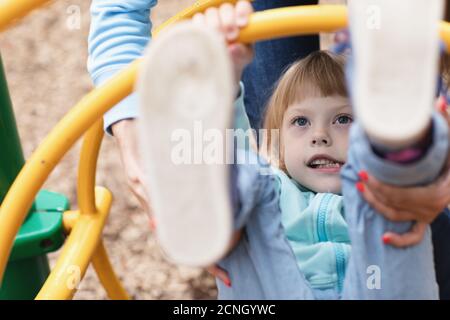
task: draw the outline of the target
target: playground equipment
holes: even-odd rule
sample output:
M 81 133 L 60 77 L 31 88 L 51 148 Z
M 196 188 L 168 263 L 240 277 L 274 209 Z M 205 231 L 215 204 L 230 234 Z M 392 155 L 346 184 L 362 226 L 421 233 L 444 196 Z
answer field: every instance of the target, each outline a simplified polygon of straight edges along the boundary
M 3 150 L 0 159 L 0 299 L 69 299 L 73 297 L 79 282 L 83 277 L 91 261 L 110 299 L 128 299 L 127 294 L 114 273 L 101 239 L 101 235 L 111 206 L 112 194 L 105 188 L 95 186 L 96 163 L 103 135 L 102 124 L 102 115 L 131 93 L 140 63 L 138 59 L 113 78 L 84 97 L 53 129 L 25 164 L 21 149 L 3 70 L 0 62 L 0 144 Z M 295 35 L 337 31 L 347 25 L 347 12 L 345 6 L 331 5 L 293 7 L 269 10 L 253 14 L 247 27 L 240 34 L 239 41 L 246 43 Z M 63 195 L 40 190 L 48 176 L 64 155 L 84 133 L 84 138 L 80 158 L 77 189 L 79 202 L 77 210 L 69 210 L 69 203 Z M 0 4 L 0 31 L 5 29 L 18 19 L 49 0 L 2 0 Z M 202 0 L 175 16 L 152 33 L 156 37 L 160 30 L 209 7 L 232 1 L 220 0 Z M 46 254 L 63 246 L 55 268 L 50 272 Z M 443 22 L 441 26 L 441 37 L 449 50 L 450 46 L 450 24 Z

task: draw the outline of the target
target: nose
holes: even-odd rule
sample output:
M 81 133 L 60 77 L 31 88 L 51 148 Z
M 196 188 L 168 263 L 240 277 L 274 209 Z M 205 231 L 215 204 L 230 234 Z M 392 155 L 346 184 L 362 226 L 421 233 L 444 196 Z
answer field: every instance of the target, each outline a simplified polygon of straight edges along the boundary
M 330 146 L 331 144 L 331 138 L 324 132 L 325 131 L 315 132 L 311 139 L 311 146 Z

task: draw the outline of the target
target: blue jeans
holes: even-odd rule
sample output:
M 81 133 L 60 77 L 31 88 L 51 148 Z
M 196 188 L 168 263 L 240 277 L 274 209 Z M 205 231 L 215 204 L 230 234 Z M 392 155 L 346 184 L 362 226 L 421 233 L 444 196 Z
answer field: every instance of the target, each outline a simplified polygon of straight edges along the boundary
M 294 255 L 284 235 L 279 204 L 279 197 L 273 176 L 261 174 L 261 167 L 267 165 L 261 160 L 254 160 L 258 156 L 250 154 L 254 164 L 238 164 L 236 181 L 239 201 L 238 210 L 235 211 L 235 229 L 245 229 L 244 235 L 237 246 L 230 254 L 219 262 L 219 266 L 228 271 L 232 285 L 231 289 L 218 281 L 219 299 L 418 299 L 439 299 L 439 292 L 436 277 L 430 229 L 420 244 L 406 249 L 400 249 L 382 244 L 381 237 L 387 230 L 402 233 L 410 229 L 412 222 L 390 222 L 366 203 L 355 187 L 359 171 L 365 169 L 382 181 L 393 184 L 408 186 L 427 184 L 437 178 L 446 160 L 448 148 L 448 125 L 440 115 L 433 114 L 433 144 L 426 155 L 415 163 L 407 165 L 400 165 L 388 162 L 375 154 L 365 134 L 357 122 L 353 124 L 350 136 L 350 146 L 348 162 L 342 170 L 343 190 L 346 216 L 352 247 L 352 253 L 347 268 L 342 295 L 332 290 L 327 291 L 311 289 L 297 266 Z M 449 269 L 437 264 L 436 269 L 441 270 L 444 278 Z M 440 239 L 439 244 L 445 245 L 445 239 Z M 443 228 L 448 225 L 449 219 L 446 224 L 437 224 Z M 249 155 L 241 152 L 240 157 Z
M 244 70 L 243 79 L 246 91 L 244 100 L 247 112 L 252 128 L 260 129 L 265 108 L 267 101 L 271 94 L 274 85 L 280 77 L 283 71 L 293 62 L 308 55 L 313 52 L 319 50 L 319 36 L 302 36 L 259 42 L 255 44 L 255 56 L 253 62 Z M 270 9 L 291 6 L 318 4 L 318 0 L 256 0 L 253 4 L 256 11 L 260 11 Z
M 434 256 L 436 276 L 439 287 L 440 300 L 450 300 L 450 243 L 449 239 L 450 231 L 450 210 L 446 209 L 431 225 L 432 235 L 432 239 L 434 250 Z

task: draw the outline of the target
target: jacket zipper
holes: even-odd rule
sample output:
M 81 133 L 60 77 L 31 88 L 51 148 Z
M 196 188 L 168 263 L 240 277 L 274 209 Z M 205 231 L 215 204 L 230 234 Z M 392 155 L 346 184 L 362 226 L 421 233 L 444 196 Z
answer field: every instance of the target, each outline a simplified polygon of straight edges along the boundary
M 319 242 L 324 242 L 328 241 L 327 235 L 326 232 L 326 223 L 327 211 L 332 195 L 330 194 L 324 194 L 320 202 L 318 211 L 317 222 L 317 229 Z
M 336 263 L 338 286 L 338 292 L 342 292 L 345 275 L 346 261 L 345 252 L 343 246 L 343 244 L 339 243 L 335 243 L 334 246 L 336 258 Z
M 331 194 L 324 194 L 320 202 L 318 211 L 317 222 L 317 229 L 319 242 L 325 242 L 329 241 L 327 235 L 326 229 L 327 211 L 333 195 Z M 336 266 L 337 277 L 338 291 L 341 292 L 343 287 L 343 283 L 345 275 L 346 260 L 345 253 L 344 249 L 340 243 L 332 243 L 335 252 Z

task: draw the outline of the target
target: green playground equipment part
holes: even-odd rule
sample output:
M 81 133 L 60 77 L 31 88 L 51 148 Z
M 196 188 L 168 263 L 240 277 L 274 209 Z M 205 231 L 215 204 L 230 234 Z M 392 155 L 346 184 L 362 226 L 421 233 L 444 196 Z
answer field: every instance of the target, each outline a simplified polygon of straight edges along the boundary
M 63 213 L 70 208 L 68 199 L 63 195 L 43 190 L 38 195 L 29 213 L 16 238 L 6 270 L 4 279 L 0 286 L 0 300 L 7 299 L 34 299 L 50 272 L 49 262 L 46 254 L 55 251 L 61 247 L 65 238 L 62 221 Z M 23 166 L 25 162 L 6 80 L 2 60 L 0 55 L 0 206 L 8 190 Z

